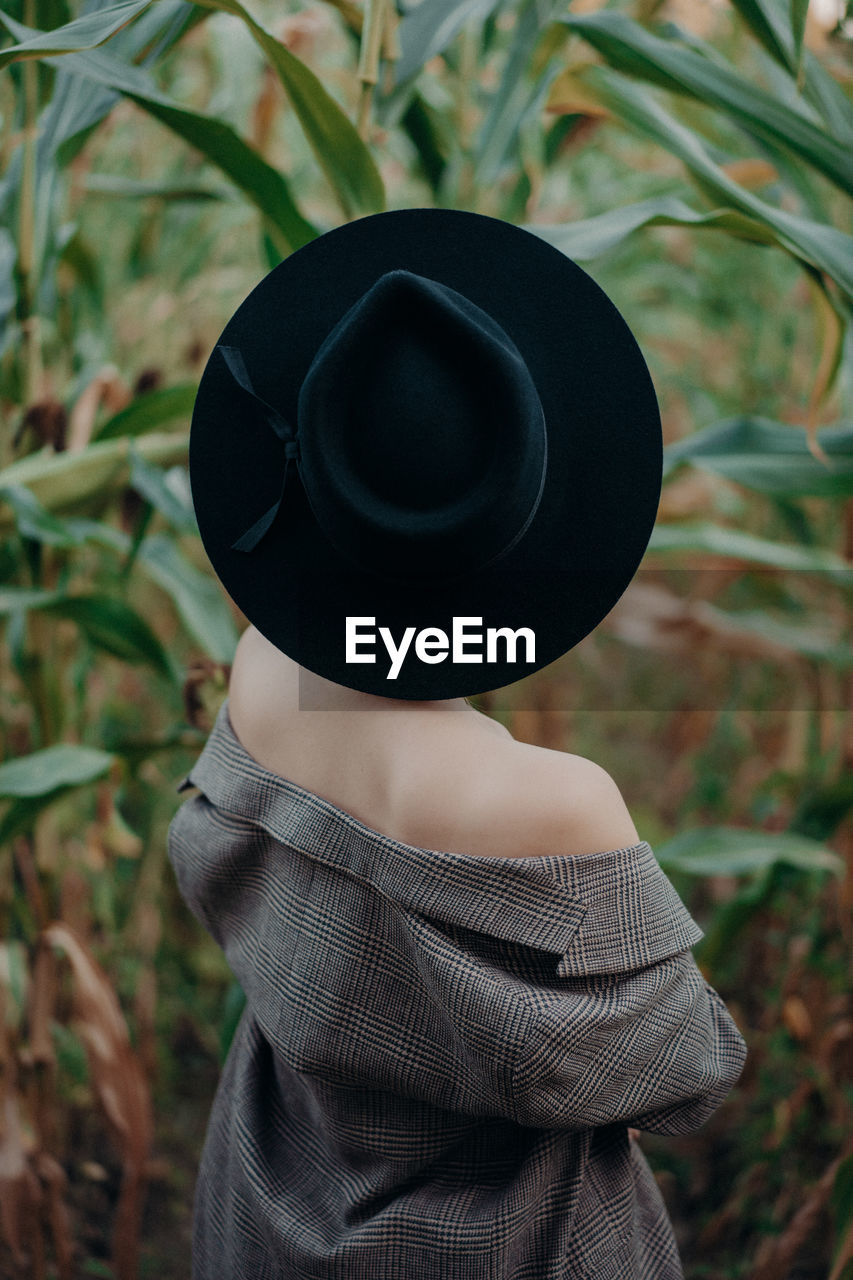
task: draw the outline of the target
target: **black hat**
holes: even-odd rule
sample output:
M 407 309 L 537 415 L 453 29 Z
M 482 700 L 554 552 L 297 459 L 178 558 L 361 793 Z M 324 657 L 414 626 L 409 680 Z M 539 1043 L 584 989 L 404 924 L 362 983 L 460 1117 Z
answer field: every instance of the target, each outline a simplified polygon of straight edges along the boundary
M 189 454 L 191 489 L 201 537 L 214 570 L 241 611 L 267 639 L 306 668 L 350 688 L 407 700 L 470 695 L 516 681 L 555 660 L 590 632 L 617 602 L 635 573 L 651 535 L 660 495 L 663 447 L 656 397 L 642 354 L 621 315 L 587 273 L 531 232 L 483 215 L 441 209 L 413 209 L 367 216 L 330 231 L 296 251 L 261 281 L 229 321 L 204 370 L 193 414 Z

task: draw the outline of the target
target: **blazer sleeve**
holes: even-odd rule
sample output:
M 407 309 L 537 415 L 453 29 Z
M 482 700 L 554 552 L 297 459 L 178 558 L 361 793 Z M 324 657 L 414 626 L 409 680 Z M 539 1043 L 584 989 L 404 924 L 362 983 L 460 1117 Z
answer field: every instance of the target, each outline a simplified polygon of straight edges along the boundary
M 696 964 L 690 946 L 703 935 L 646 845 L 639 854 L 610 867 L 610 878 L 592 871 L 586 884 L 581 873 L 576 889 L 587 901 L 587 913 L 570 952 L 563 956 L 553 981 L 526 992 L 524 1024 L 512 1080 L 514 1119 L 524 1126 L 576 1129 L 619 1123 L 661 1134 L 685 1133 L 700 1127 L 722 1102 L 743 1071 L 747 1046 L 719 994 L 710 986 Z
M 516 1123 L 537 1127 L 577 1129 L 622 1122 L 639 1129 L 665 1134 L 685 1133 L 700 1127 L 724 1099 L 742 1072 L 747 1047 L 718 993 L 704 979 L 689 951 L 628 974 L 562 980 L 560 994 L 544 1010 L 528 1011 L 528 1024 L 512 1085 Z

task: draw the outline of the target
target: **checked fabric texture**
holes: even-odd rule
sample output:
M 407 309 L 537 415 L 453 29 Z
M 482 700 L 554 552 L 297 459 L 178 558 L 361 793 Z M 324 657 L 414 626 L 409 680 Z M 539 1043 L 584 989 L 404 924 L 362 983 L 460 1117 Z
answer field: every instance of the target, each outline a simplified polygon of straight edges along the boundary
M 723 1101 L 742 1070 L 747 1048 L 719 995 L 705 981 L 690 951 L 702 935 L 646 843 L 593 855 L 495 859 L 415 848 L 381 835 L 334 805 L 259 765 L 235 736 L 225 699 L 197 762 L 177 787 L 199 789 L 176 812 L 168 831 L 168 853 L 186 903 L 221 947 L 247 999 L 216 1093 L 199 1168 L 193 1216 L 192 1280 L 681 1280 L 684 1271 L 657 1183 L 627 1126 L 670 1135 L 697 1129 Z

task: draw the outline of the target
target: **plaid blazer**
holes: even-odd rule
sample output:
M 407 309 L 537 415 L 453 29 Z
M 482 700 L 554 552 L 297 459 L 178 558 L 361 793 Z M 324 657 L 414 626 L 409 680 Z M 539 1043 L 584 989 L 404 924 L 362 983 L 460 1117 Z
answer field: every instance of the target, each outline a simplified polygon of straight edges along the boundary
M 231 726 L 226 699 L 196 764 L 177 787 L 199 789 L 177 810 L 168 830 L 168 851 L 181 894 L 222 949 L 247 998 L 213 1103 L 195 1190 L 192 1280 L 675 1280 L 683 1275 L 675 1239 L 657 1184 L 628 1126 L 671 1135 L 695 1129 L 719 1106 L 742 1070 L 747 1048 L 718 994 L 704 980 L 689 949 L 703 936 L 645 842 L 592 855 L 492 858 L 420 849 L 379 834 L 343 810 L 261 766 L 243 747 Z

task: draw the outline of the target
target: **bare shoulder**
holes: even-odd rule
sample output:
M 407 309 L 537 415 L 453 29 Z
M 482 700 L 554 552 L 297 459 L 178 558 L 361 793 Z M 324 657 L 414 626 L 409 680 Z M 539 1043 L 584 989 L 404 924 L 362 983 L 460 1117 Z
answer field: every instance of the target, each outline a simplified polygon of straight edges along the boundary
M 561 854 L 588 854 L 634 845 L 640 840 L 618 785 L 605 769 L 586 757 L 518 742 L 500 723 L 483 714 L 409 722 L 408 718 L 367 720 L 330 717 L 299 724 L 288 713 L 298 707 L 298 667 L 251 626 L 243 632 L 234 655 L 229 682 L 229 712 L 237 737 L 263 765 L 320 794 L 384 833 L 415 846 L 511 858 Z M 371 766 L 354 772 L 340 765 L 355 753 Z M 290 732 L 281 733 L 286 718 Z
M 503 830 L 516 829 L 519 837 L 519 856 L 539 856 L 547 854 L 588 854 L 626 847 L 639 843 L 639 836 L 618 784 L 604 768 L 586 757 L 522 743 L 510 738 L 490 743 L 499 798 L 494 815 L 495 825 Z
M 298 682 L 297 669 L 293 661 L 270 644 L 251 624 L 242 633 L 237 643 L 230 670 L 228 691 L 229 707 L 233 719 L 248 723 L 263 722 L 273 707 L 278 711 L 295 704 L 298 697 Z

